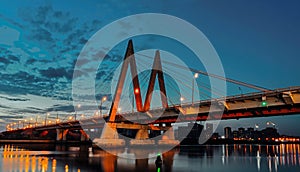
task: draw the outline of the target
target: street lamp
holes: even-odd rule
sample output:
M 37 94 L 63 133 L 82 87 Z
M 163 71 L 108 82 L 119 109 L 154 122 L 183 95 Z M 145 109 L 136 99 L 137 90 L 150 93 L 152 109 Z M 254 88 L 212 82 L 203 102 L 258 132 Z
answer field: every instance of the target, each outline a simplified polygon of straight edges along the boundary
M 32 116 L 29 121 L 29 126 L 31 126 L 31 121 L 33 121 L 33 120 Z
M 47 118 L 50 114 L 51 113 L 46 113 L 45 120 L 44 124 L 45 124 L 46 127 L 47 125 Z
M 19 130 L 20 126 L 21 121 L 18 121 L 18 128 Z
M 35 122 L 35 127 L 37 127 L 37 122 L 39 117 L 40 116 L 36 115 Z
M 81 119 L 84 119 L 84 114 L 82 114 L 80 115 Z
M 99 106 L 100 110 L 100 116 L 102 116 L 102 107 L 103 101 L 104 103 L 107 99 L 107 97 L 105 96 L 103 97 L 102 98 L 100 102 L 100 108 Z
M 60 121 L 58 117 L 58 113 L 57 111 L 56 120 L 56 124 Z
M 25 128 L 25 123 L 27 122 L 26 118 L 23 122 L 23 128 Z
M 78 104 L 77 106 L 77 110 L 75 111 L 75 115 L 74 118 L 75 116 L 74 120 L 76 121 L 77 111 L 80 109 L 81 105 L 82 104 Z
M 192 105 L 194 105 L 194 91 L 195 79 L 199 77 L 199 75 L 200 74 L 196 73 L 193 75 L 192 86 Z

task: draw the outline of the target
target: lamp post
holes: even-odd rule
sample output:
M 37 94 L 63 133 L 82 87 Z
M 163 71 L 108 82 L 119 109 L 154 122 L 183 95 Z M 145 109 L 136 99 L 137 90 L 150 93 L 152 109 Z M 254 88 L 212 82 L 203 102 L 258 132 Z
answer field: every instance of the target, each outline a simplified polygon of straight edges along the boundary
M 38 121 L 39 116 L 37 114 L 36 116 L 35 123 L 35 127 L 37 127 Z
M 29 127 L 31 128 L 33 122 L 30 122 L 34 120 L 33 119 L 31 116 L 29 123 Z
M 102 111 L 102 107 L 103 101 L 104 103 L 107 99 L 107 97 L 106 96 L 102 97 L 102 98 L 100 102 L 100 108 L 99 106 L 100 110 L 100 116 L 103 116 Z
M 44 124 L 45 122 L 45 126 L 47 126 L 47 118 L 50 114 L 51 113 L 46 113 L 45 120 Z
M 77 106 L 77 110 L 75 112 L 74 120 L 76 121 L 77 112 L 80 108 L 81 106 L 81 104 L 78 104 Z
M 25 119 L 23 122 L 23 129 L 25 126 L 25 124 L 27 120 Z
M 19 130 L 20 126 L 21 121 L 18 121 L 18 128 Z
M 196 72 L 193 76 L 192 85 L 192 105 L 194 105 L 194 87 L 196 78 L 200 77 L 199 76 L 198 72 L 197 74 Z
M 57 111 L 56 120 L 56 124 L 59 122 L 58 113 Z

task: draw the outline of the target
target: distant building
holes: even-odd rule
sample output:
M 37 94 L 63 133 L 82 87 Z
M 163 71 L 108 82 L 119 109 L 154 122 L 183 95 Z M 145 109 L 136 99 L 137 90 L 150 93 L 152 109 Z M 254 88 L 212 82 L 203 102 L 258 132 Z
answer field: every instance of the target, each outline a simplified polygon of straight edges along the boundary
M 242 128 L 238 128 L 238 137 L 241 138 L 245 138 L 245 128 L 241 127 Z
M 254 132 L 254 128 L 250 127 L 246 129 L 248 130 L 246 131 L 250 132 Z
M 215 140 L 220 139 L 220 135 L 217 133 L 213 133 L 211 137 L 212 140 Z
M 250 138 L 250 140 L 254 138 L 254 128 L 250 127 L 248 128 L 247 129 L 247 130 L 245 134 L 245 138 L 249 140 Z
M 262 140 L 266 140 L 268 141 L 273 140 L 279 137 L 280 136 L 279 133 L 278 133 L 276 128 L 270 127 L 268 127 L 264 129 L 261 131 L 261 138 Z
M 233 133 L 233 138 L 239 138 L 239 132 L 235 130 L 236 131 L 233 131 L 232 135 Z
M 203 129 L 203 125 L 202 125 L 195 123 L 189 123 L 188 126 L 182 126 L 178 127 L 177 136 L 177 138 L 175 139 L 181 140 L 181 144 L 198 144 L 199 137 Z
M 224 134 L 226 139 L 232 139 L 233 137 L 231 127 L 225 127 L 224 130 Z

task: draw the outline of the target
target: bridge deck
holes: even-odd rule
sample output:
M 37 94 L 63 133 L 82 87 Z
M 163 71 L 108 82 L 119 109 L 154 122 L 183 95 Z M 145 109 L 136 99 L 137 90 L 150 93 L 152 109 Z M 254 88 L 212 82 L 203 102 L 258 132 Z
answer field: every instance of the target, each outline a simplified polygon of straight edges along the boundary
M 167 109 L 153 109 L 145 113 L 139 112 L 118 114 L 116 118 L 116 122 L 119 123 L 118 128 L 126 128 L 126 122 L 131 124 L 130 128 L 138 129 L 142 125 L 135 125 L 132 123 L 145 124 L 143 125 L 152 124 L 182 122 L 199 121 L 212 120 L 223 119 L 221 120 L 232 119 L 260 117 L 283 115 L 300 114 L 300 87 L 290 87 L 292 88 L 279 89 L 271 91 L 261 92 L 228 97 L 221 99 L 215 99 L 207 101 L 195 102 L 194 104 L 188 103 L 171 107 Z M 70 128 L 74 129 L 89 128 L 101 128 L 108 119 L 108 117 L 102 118 L 88 118 L 83 120 L 77 121 L 66 122 L 44 126 L 40 126 L 36 127 L 36 130 L 58 129 L 66 129 Z M 165 130 L 166 128 L 156 128 L 152 125 L 152 130 Z

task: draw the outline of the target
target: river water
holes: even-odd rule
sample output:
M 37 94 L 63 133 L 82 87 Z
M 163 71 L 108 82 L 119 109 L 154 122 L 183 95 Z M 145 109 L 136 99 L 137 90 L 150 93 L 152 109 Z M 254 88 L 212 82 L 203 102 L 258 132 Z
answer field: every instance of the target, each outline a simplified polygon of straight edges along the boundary
M 227 172 L 253 172 L 257 171 L 266 172 L 292 172 L 300 171 L 300 160 L 299 156 L 300 150 L 300 145 L 296 144 L 285 144 L 280 145 L 206 145 L 194 147 L 189 146 L 183 147 L 161 154 L 163 161 L 161 172 L 166 171 L 180 172 L 187 171 Z M 147 159 L 132 159 L 122 158 L 110 154 L 100 150 L 94 151 L 86 146 L 77 147 L 73 146 L 36 145 L 16 145 L 9 144 L 5 145 L 0 145 L 0 171 L 3 172 L 77 172 L 89 172 L 134 171 L 157 171 L 155 164 L 156 157 L 152 155 Z M 123 156 L 127 154 L 133 157 L 128 149 L 120 150 Z

